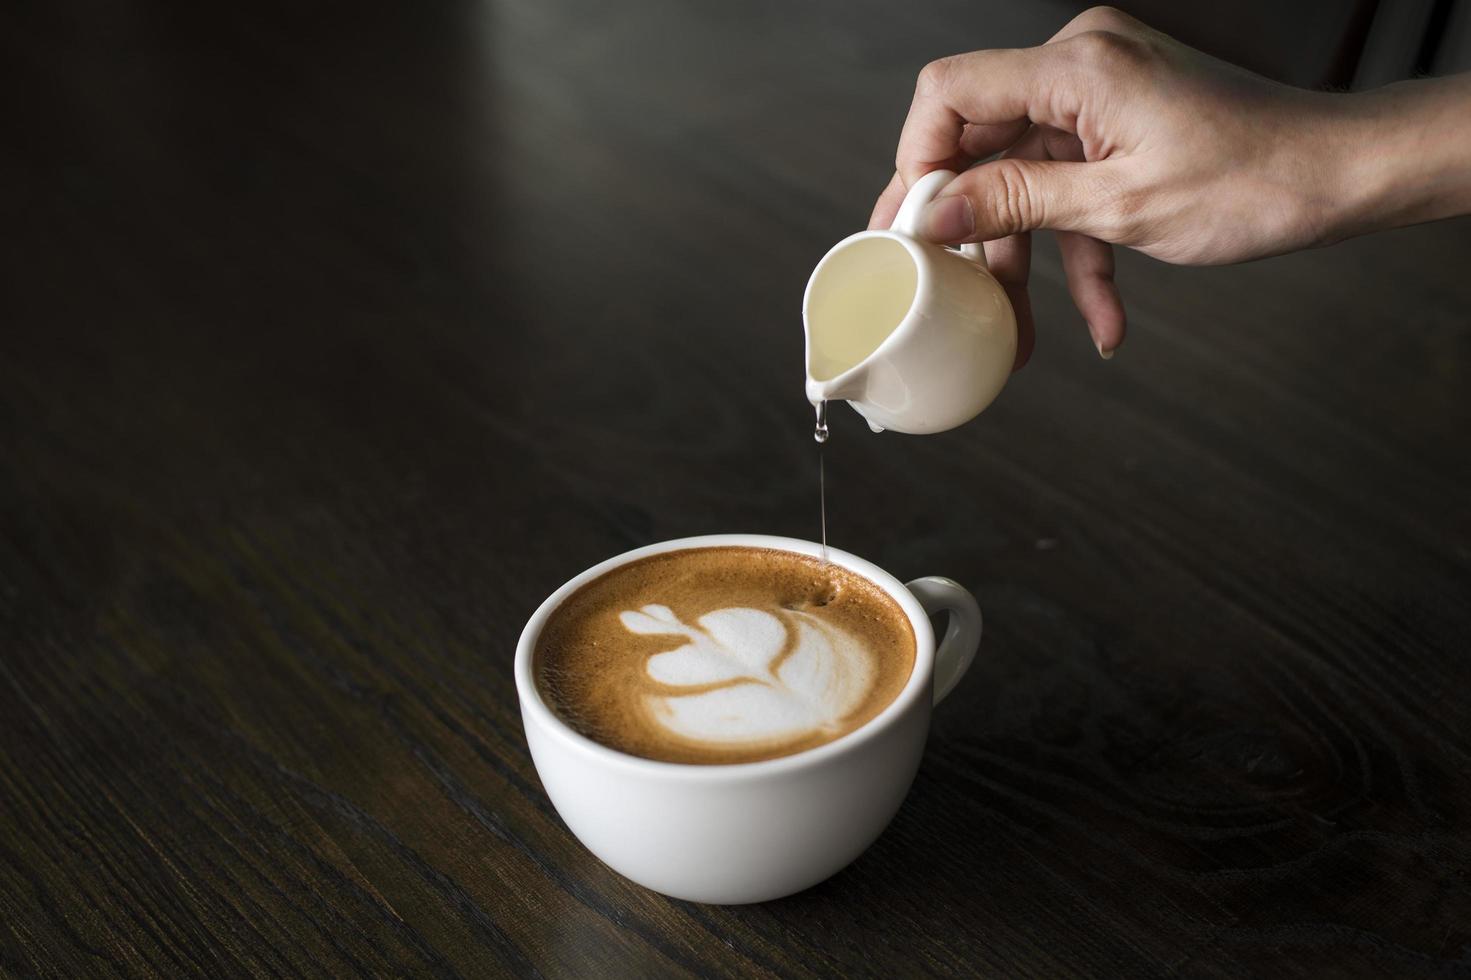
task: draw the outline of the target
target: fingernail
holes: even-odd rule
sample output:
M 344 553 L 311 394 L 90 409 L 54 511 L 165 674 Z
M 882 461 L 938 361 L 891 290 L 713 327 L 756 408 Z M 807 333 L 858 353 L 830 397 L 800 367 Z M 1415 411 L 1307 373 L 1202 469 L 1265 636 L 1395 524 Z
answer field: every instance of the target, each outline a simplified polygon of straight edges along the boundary
M 1101 344 L 1096 344 L 1100 357 L 1105 360 L 1109 360 L 1113 358 L 1116 349 L 1105 350 Z
M 921 215 L 919 229 L 922 236 L 930 241 L 946 243 L 956 242 L 969 237 L 974 233 L 975 223 L 970 200 L 965 195 L 953 195 L 939 198 L 927 205 Z

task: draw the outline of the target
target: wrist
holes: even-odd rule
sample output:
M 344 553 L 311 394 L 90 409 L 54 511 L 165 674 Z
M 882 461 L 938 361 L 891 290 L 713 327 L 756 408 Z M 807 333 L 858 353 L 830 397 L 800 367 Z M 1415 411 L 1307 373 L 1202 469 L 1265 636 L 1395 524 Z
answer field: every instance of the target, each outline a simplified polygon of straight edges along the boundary
M 1332 190 L 1320 204 L 1326 210 L 1322 224 L 1325 243 L 1362 234 L 1471 212 L 1471 83 L 1471 75 L 1400 83 L 1362 94 L 1327 96 L 1337 104 L 1327 119 L 1328 163 L 1334 174 L 1325 184 Z

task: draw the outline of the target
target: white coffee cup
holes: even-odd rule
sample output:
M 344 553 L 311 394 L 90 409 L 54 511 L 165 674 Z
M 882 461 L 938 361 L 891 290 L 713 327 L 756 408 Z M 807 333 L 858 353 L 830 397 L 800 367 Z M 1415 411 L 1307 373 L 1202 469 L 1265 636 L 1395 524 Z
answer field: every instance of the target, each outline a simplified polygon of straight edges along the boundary
M 904 584 L 873 564 L 837 549 L 828 549 L 829 560 L 878 585 L 902 607 L 916 638 L 916 657 L 910 678 L 897 697 L 872 720 L 834 741 L 791 755 L 760 762 L 708 765 L 668 763 L 631 756 L 587 739 L 560 720 L 546 704 L 533 679 L 532 656 L 540 633 L 553 611 L 577 589 L 615 568 L 650 555 L 692 548 L 731 546 L 776 549 L 811 556 L 821 555 L 821 546 L 801 540 L 761 535 L 728 534 L 674 540 L 630 551 L 591 567 L 556 590 L 535 612 L 521 634 L 515 657 L 515 675 L 526 736 L 537 772 L 558 813 L 586 847 L 615 871 L 649 888 L 677 898 L 709 903 L 736 904 L 776 899 L 818 883 L 845 867 L 874 841 L 895 815 L 915 777 L 928 731 L 931 707 L 948 694 L 971 664 L 982 632 L 981 614 L 973 595 L 949 578 L 927 577 Z M 928 615 L 949 612 L 946 634 L 937 647 Z
M 920 239 L 916 231 L 923 208 L 957 175 L 949 171 L 934 171 L 911 186 L 890 229 L 860 232 L 836 244 L 813 270 L 803 300 L 807 371 L 806 394 L 811 403 L 846 399 L 874 428 L 919 434 L 939 432 L 963 424 L 978 415 L 997 396 L 1011 373 L 1017 346 L 1016 316 L 1003 287 L 989 272 L 981 245 L 970 244 L 955 251 Z

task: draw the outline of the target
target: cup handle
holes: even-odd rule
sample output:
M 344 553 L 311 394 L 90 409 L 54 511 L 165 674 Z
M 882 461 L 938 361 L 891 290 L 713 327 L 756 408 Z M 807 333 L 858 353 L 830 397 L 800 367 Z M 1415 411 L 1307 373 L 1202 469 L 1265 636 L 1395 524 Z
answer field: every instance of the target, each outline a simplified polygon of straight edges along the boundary
M 890 230 L 917 239 L 918 219 L 923 210 L 939 193 L 942 189 L 957 177 L 956 173 L 946 170 L 936 170 L 925 175 L 910 187 L 891 225 Z M 989 271 L 983 246 L 978 243 L 967 243 L 957 248 L 961 254 Z
M 963 586 L 948 578 L 932 576 L 909 581 L 906 586 L 930 616 L 945 610 L 949 615 L 945 635 L 938 645 L 935 656 L 933 704 L 938 704 L 951 692 L 972 663 L 982 634 L 982 614 L 974 597 Z

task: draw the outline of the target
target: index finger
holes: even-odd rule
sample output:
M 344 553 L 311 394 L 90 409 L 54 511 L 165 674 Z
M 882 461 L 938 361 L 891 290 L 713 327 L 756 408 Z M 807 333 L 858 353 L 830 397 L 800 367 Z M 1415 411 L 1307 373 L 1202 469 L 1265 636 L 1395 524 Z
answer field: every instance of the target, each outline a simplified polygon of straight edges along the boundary
M 911 108 L 902 130 L 896 157 L 897 170 L 906 185 L 935 169 L 962 169 L 974 160 L 1006 148 L 1028 121 L 1074 132 L 1080 103 L 1071 81 L 1069 40 L 1033 48 L 984 50 L 942 59 L 927 65 L 920 74 Z
M 1026 131 L 1030 123 L 1023 118 L 1012 123 L 989 125 L 965 125 L 960 137 L 957 157 L 947 168 L 960 172 L 981 159 L 995 153 L 994 147 L 1004 148 L 1010 146 Z M 897 170 L 877 200 L 869 221 L 869 229 L 887 229 L 895 216 L 907 191 L 907 185 Z
M 898 211 L 906 192 L 906 188 L 897 170 L 888 184 L 878 198 L 869 220 L 868 230 L 889 228 Z

